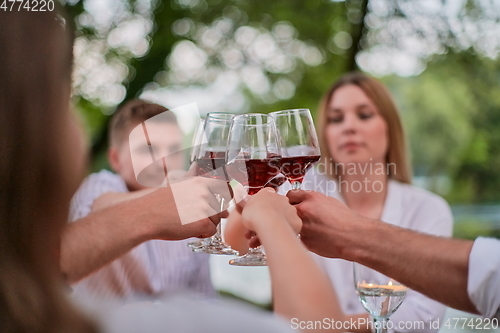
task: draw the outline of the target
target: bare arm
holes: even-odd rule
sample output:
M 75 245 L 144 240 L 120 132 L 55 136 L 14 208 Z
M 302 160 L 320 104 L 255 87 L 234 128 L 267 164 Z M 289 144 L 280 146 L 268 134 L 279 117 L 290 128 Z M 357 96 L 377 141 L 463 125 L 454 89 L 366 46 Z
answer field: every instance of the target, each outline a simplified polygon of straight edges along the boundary
M 149 189 L 144 189 L 136 191 L 130 192 L 111 192 L 105 193 L 97 198 L 92 205 L 92 212 L 95 212 L 99 210 L 121 202 L 141 197 L 147 194 L 154 192 L 158 188 L 147 188 Z
M 225 182 L 199 177 L 195 177 L 166 188 L 162 188 L 142 197 L 113 205 L 67 225 L 61 240 L 61 260 L 60 265 L 62 273 L 66 275 L 68 282 L 74 283 L 95 271 L 145 241 L 152 239 L 178 240 L 198 236 L 210 237 L 215 231 L 215 225 L 219 223 L 221 217 L 227 216 L 227 212 L 220 212 L 220 205 L 212 193 L 222 194 L 228 202 L 231 198 Z
M 457 309 L 474 313 L 478 313 L 468 295 L 467 291 L 469 256 L 473 242 L 464 240 L 451 239 L 427 235 L 396 227 L 375 221 L 365 221 L 366 226 L 361 231 L 364 235 L 357 239 L 362 245 L 356 249 L 352 248 L 348 249 L 346 254 L 351 260 L 360 262 L 387 274 L 411 288 L 440 302 Z M 381 242 L 377 242 L 376 239 L 385 239 Z
M 314 252 L 326 257 L 337 257 L 358 262 L 388 275 L 415 290 L 451 307 L 469 312 L 478 313 L 467 294 L 468 269 L 469 257 L 473 242 L 469 241 L 449 239 L 423 234 L 362 217 L 351 211 L 339 201 L 316 192 L 292 191 L 288 194 L 303 222 L 301 237 L 304 244 Z
M 137 216 L 135 201 L 131 205 L 123 203 L 99 211 L 67 225 L 61 239 L 61 269 L 69 283 L 74 283 L 107 264 L 141 243 L 151 238 L 154 231 L 149 229 L 148 224 L 135 223 L 135 220 L 130 216 Z
M 241 218 L 246 228 L 256 232 L 265 248 L 271 276 L 275 306 L 275 311 L 279 314 L 288 318 L 297 318 L 301 321 L 317 320 L 321 321 L 325 318 L 339 318 L 341 311 L 334 292 L 327 277 L 317 264 L 313 260 L 309 252 L 299 241 L 292 225 L 300 223 L 293 207 L 289 205 L 286 197 L 280 196 L 271 190 L 263 189 L 249 200 L 244 209 Z M 230 218 L 240 218 L 233 214 Z

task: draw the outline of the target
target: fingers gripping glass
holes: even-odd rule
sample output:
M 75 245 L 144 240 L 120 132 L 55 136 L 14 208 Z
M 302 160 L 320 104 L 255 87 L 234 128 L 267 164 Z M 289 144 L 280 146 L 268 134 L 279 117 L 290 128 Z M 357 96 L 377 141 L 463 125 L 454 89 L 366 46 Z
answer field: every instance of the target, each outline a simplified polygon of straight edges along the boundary
M 239 182 L 246 190 L 249 195 L 253 195 L 270 183 L 280 173 L 281 165 L 281 150 L 277 131 L 275 125 L 274 118 L 264 114 L 243 114 L 233 118 L 231 125 L 227 147 L 226 157 L 227 163 L 226 167 L 229 177 Z M 244 266 L 266 266 L 266 258 L 260 247 L 255 248 L 251 248 L 247 254 L 241 257 L 234 259 L 229 262 L 231 265 Z
M 197 170 L 197 175 L 204 177 L 222 180 L 229 182 L 230 179 L 227 174 L 225 166 L 226 145 L 229 133 L 229 129 L 233 115 L 225 113 L 208 113 L 203 128 L 198 139 L 198 147 L 196 152 L 192 154 Z M 222 241 L 221 232 L 221 223 L 218 223 L 216 232 L 213 236 L 202 240 L 198 243 L 194 242 L 189 244 L 193 251 L 213 254 L 238 255 L 238 252 Z M 220 211 L 224 210 L 225 204 L 223 197 L 216 195 L 221 205 Z

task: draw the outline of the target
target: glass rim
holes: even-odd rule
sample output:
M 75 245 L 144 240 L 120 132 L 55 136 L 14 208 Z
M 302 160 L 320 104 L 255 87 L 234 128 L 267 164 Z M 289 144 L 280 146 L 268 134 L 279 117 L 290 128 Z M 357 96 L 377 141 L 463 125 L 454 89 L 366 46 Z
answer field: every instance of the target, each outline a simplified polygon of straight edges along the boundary
M 234 124 L 240 124 L 246 126 L 259 126 L 275 124 L 275 121 L 273 117 L 268 114 L 258 113 L 247 113 L 243 114 L 236 115 L 232 118 L 231 122 Z M 267 118 L 266 121 L 261 124 L 248 124 L 244 123 L 239 119 L 247 119 L 251 117 L 255 117 L 257 116 L 261 116 L 259 117 Z
M 203 120 L 203 118 L 201 119 L 205 122 L 209 119 L 211 119 L 221 121 L 229 121 L 236 116 L 234 113 L 214 112 L 211 112 L 207 113 L 205 118 Z
M 306 108 L 298 108 L 294 109 L 289 109 L 277 111 L 270 112 L 269 115 L 277 115 L 286 114 L 290 114 L 294 112 L 298 111 L 299 113 L 306 112 L 309 114 L 310 114 L 310 109 Z

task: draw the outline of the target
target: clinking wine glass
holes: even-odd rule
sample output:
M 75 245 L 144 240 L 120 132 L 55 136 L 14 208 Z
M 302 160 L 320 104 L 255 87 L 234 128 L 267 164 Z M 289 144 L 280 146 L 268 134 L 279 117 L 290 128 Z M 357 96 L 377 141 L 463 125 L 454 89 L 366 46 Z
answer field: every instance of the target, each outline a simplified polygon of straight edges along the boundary
M 226 167 L 229 177 L 239 182 L 246 190 L 249 195 L 253 195 L 270 183 L 280 173 L 281 165 L 281 152 L 278 135 L 275 125 L 274 118 L 264 114 L 242 114 L 234 117 L 231 124 L 226 156 L 227 165 Z M 249 249 L 248 253 L 241 257 L 236 258 L 228 262 L 232 265 L 241 266 L 266 266 L 266 258 L 260 247 Z
M 204 125 L 201 135 L 199 147 L 195 157 L 195 161 L 197 168 L 197 174 L 200 176 L 227 181 L 229 186 L 229 178 L 226 171 L 225 164 L 226 147 L 232 116 L 234 115 L 226 113 L 208 113 Z M 193 251 L 213 254 L 238 255 L 237 251 L 233 249 L 222 240 L 221 231 L 221 223 L 218 223 L 215 235 L 202 241 L 200 246 L 192 246 Z M 221 212 L 224 208 L 224 198 L 218 197 L 221 204 Z
M 197 168 L 197 165 L 192 163 L 195 163 L 202 141 L 206 137 L 203 135 L 203 131 L 205 123 L 205 119 L 200 119 L 193 135 L 190 154 L 190 161 L 191 167 Z M 202 247 L 204 243 L 208 243 L 210 241 L 210 237 L 203 239 L 199 239 L 188 243 L 188 246 L 192 249 L 198 248 Z
M 276 191 L 278 191 L 280 186 L 286 182 L 287 180 L 287 178 L 283 175 L 281 173 L 277 175 L 269 181 L 268 182 L 264 187 L 268 187 L 273 189 Z
M 302 182 L 306 173 L 321 157 L 321 153 L 317 136 L 311 114 L 308 109 L 292 109 L 269 113 L 275 118 L 276 126 L 281 141 L 282 165 L 282 174 L 287 177 L 292 186 L 292 189 L 301 189 Z
M 408 288 L 395 280 L 388 277 L 378 272 L 360 264 L 354 263 L 353 265 L 355 289 L 358 296 L 364 308 L 372 315 L 374 322 L 375 333 L 387 333 L 389 317 L 400 307 L 406 295 Z

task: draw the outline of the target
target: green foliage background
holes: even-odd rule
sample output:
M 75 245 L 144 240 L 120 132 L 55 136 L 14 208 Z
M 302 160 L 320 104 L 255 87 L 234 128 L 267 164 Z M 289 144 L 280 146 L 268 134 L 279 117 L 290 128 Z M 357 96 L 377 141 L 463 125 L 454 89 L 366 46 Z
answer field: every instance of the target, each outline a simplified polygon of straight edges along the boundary
M 154 1 L 114 0 L 122 4 L 122 14 L 116 14 L 106 27 L 100 27 L 87 18 L 92 15 L 91 2 L 74 0 L 64 3 L 70 17 L 75 21 L 76 37 L 103 43 L 102 56 L 108 62 L 120 62 L 128 71 L 121 83 L 127 89 L 121 101 L 139 96 L 146 87 L 162 88 L 171 86 L 202 87 L 206 82 L 193 80 L 178 84 L 169 79 L 173 69 L 169 66 L 168 59 L 178 42 L 187 40 L 199 46 L 195 31 L 212 26 L 220 19 L 231 20 L 233 27 L 227 38 L 240 27 L 249 26 L 261 32 L 269 32 L 280 22 L 288 22 L 295 30 L 294 37 L 305 45 L 314 46 L 321 54 L 321 63 L 314 65 L 295 59 L 295 67 L 289 72 L 263 70 L 270 83 L 274 83 L 284 77 L 295 85 L 295 93 L 289 98 L 265 98 L 242 85 L 246 109 L 263 112 L 307 106 L 315 113 L 321 97 L 335 79 L 346 72 L 359 69 L 360 54 L 382 47 L 402 50 L 414 37 L 427 42 L 434 51 L 416 55 L 422 64 L 422 70 L 403 76 L 394 73 L 380 77 L 393 93 L 401 111 L 408 138 L 417 183 L 445 196 L 451 204 L 480 204 L 500 202 L 500 63 L 498 59 L 499 43 L 484 27 L 491 22 L 500 22 L 500 9 L 492 2 L 477 0 L 459 2 L 447 1 L 435 1 L 443 6 L 443 10 L 429 10 L 421 2 L 413 0 L 352 0 L 348 1 L 308 0 L 172 0 Z M 85 92 L 82 86 L 75 86 L 75 105 L 86 127 L 92 151 L 92 171 L 107 166 L 105 156 L 107 129 L 110 114 L 116 106 Z M 151 22 L 152 28 L 147 34 L 148 49 L 144 54 L 136 55 L 125 47 L 113 47 L 108 44 L 111 33 L 118 28 L 126 16 L 140 15 Z M 191 33 L 180 36 L 174 32 L 175 23 L 185 19 L 192 23 Z M 208 57 L 207 66 L 227 70 L 217 51 Z M 445 15 L 452 6 L 458 7 L 454 21 Z M 396 29 L 383 30 L 391 25 L 401 27 Z M 474 25 L 476 33 L 467 34 Z M 466 224 L 474 224 L 469 217 Z M 456 27 L 463 23 L 462 31 Z M 427 19 L 427 25 L 419 24 Z

